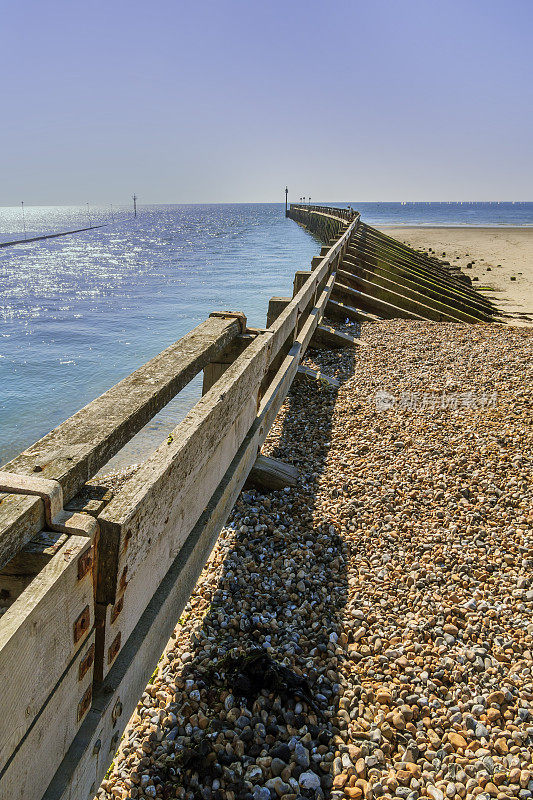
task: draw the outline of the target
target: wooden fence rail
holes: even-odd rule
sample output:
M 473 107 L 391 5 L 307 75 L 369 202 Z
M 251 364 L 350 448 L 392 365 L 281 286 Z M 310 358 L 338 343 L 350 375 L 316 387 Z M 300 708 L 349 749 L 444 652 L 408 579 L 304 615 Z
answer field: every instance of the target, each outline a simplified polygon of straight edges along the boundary
M 350 222 L 355 219 L 357 212 L 350 208 L 340 208 L 324 206 L 300 204 L 290 204 L 290 211 L 292 212 L 301 211 L 305 213 L 314 212 L 331 216 Z
M 347 210 L 313 208 L 324 225 L 324 239 L 336 236 L 313 261 L 311 272 L 297 272 L 293 298 L 271 298 L 266 329 L 248 329 L 243 313 L 215 313 L 196 328 L 4 466 L 0 474 L 0 764 L 0 796 L 28 800 L 84 800 L 93 796 L 117 749 L 118 742 L 257 456 L 330 300 L 338 268 L 344 261 L 360 216 Z M 204 395 L 171 434 L 115 494 L 87 483 L 141 428 L 203 369 Z M 333 330 L 321 326 L 321 337 L 334 336 Z

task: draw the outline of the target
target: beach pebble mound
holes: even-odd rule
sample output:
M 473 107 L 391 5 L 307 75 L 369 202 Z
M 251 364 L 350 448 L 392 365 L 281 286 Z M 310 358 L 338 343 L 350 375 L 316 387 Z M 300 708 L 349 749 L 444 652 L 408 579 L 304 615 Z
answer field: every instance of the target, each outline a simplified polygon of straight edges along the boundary
M 295 386 L 272 430 L 263 452 L 296 465 L 301 472 L 298 487 L 266 494 L 245 488 L 124 736 L 113 767 L 99 791 L 99 799 L 168 798 L 219 800 L 297 800 L 301 798 L 430 800 L 533 798 L 533 511 L 531 477 L 531 334 L 521 329 L 394 320 L 361 327 L 366 349 L 311 352 L 308 363 L 341 380 L 340 390 L 308 379 Z M 262 647 L 274 664 L 306 678 L 311 700 L 281 683 L 277 692 L 266 686 L 254 697 L 228 678 L 228 658 L 242 659 Z

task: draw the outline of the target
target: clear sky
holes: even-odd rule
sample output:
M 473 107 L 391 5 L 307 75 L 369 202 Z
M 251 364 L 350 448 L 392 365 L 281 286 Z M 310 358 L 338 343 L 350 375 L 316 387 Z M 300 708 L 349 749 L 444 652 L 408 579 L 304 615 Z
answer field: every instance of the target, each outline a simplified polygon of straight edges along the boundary
M 143 203 L 282 201 L 286 182 L 293 200 L 308 194 L 315 200 L 533 200 L 532 0 L 267 0 L 0 0 L 1 146 L 0 195 L 1 205 L 127 202 L 135 190 Z

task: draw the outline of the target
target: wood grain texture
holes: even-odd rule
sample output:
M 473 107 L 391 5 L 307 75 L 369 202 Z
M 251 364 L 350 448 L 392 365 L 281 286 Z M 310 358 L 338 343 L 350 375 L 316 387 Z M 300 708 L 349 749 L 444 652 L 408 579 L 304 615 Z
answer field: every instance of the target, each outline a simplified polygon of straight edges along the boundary
M 71 500 L 89 479 L 136 433 L 222 349 L 241 332 L 239 320 L 212 317 L 205 321 L 177 342 L 86 406 L 3 467 L 4 471 L 32 475 L 38 470 L 40 477 L 58 480 L 62 487 L 65 503 Z M 0 505 L 0 533 L 5 526 L 2 507 Z
M 259 455 L 254 464 L 247 480 L 247 485 L 254 486 L 264 490 L 278 490 L 296 485 L 299 474 L 297 468 L 278 459 L 265 456 Z
M 249 432 L 202 515 L 151 600 L 95 697 L 93 706 L 42 800 L 90 800 L 94 795 L 100 782 L 113 758 L 120 737 L 148 680 L 151 675 L 215 542 L 256 459 L 259 450 L 286 396 L 299 364 L 300 349 L 297 344 L 286 358 L 262 400 L 259 412 Z M 122 712 L 118 718 L 112 712 L 121 704 Z
M 144 535 L 132 538 L 127 549 L 119 552 L 118 575 L 125 578 L 119 582 L 116 602 L 108 605 L 105 614 L 105 626 L 98 631 L 99 636 L 103 636 L 102 655 L 102 677 L 107 674 L 120 649 L 111 647 L 120 633 L 120 646 L 124 645 L 152 597 L 213 495 L 256 417 L 257 411 L 257 400 L 251 396 L 240 411 L 234 422 L 219 441 L 215 450 L 205 461 L 189 482 L 174 486 L 175 502 L 168 508 L 164 518 L 154 519 L 150 528 L 143 528 Z
M 86 537 L 71 536 L 34 578 L 0 619 L 0 674 L 2 678 L 2 690 L 0 694 L 0 770 L 4 766 L 14 749 L 25 734 L 76 652 L 82 647 L 90 632 L 94 620 L 93 581 L 91 571 L 78 579 L 78 562 L 91 548 L 93 543 Z M 84 612 L 86 623 L 77 642 L 74 638 L 74 625 Z
M 92 688 L 93 669 L 92 664 L 85 670 L 86 665 L 91 663 L 91 648 L 94 648 L 94 630 L 85 641 L 82 647 L 64 674 L 38 716 L 34 718 L 32 726 L 28 731 L 9 761 L 0 772 L 0 797 L 12 800 L 39 800 L 73 741 L 88 710 L 82 713 L 90 699 Z

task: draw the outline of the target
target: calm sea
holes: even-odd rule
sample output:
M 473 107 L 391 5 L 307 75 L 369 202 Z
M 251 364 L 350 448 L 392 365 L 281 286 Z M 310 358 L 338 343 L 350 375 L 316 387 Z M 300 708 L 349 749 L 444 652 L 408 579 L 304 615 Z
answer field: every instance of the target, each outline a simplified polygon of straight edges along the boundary
M 130 209 L 105 207 L 26 207 L 24 218 L 27 237 L 107 222 L 101 229 L 20 246 L 0 248 L 0 463 L 3 463 L 202 321 L 213 310 L 244 310 L 251 325 L 264 326 L 269 296 L 291 294 L 293 275 L 297 269 L 308 269 L 312 256 L 318 252 L 319 243 L 303 229 L 284 217 L 282 205 L 241 204 L 237 205 L 162 205 L 141 207 L 135 221 Z M 360 210 L 365 221 L 376 224 L 503 225 L 533 225 L 533 203 L 467 204 L 427 203 L 354 203 L 350 205 Z M 164 439 L 199 396 L 200 382 L 198 378 L 156 417 L 113 461 L 114 467 L 138 460 Z M 23 238 L 22 210 L 18 208 L 0 208 L 0 242 Z

